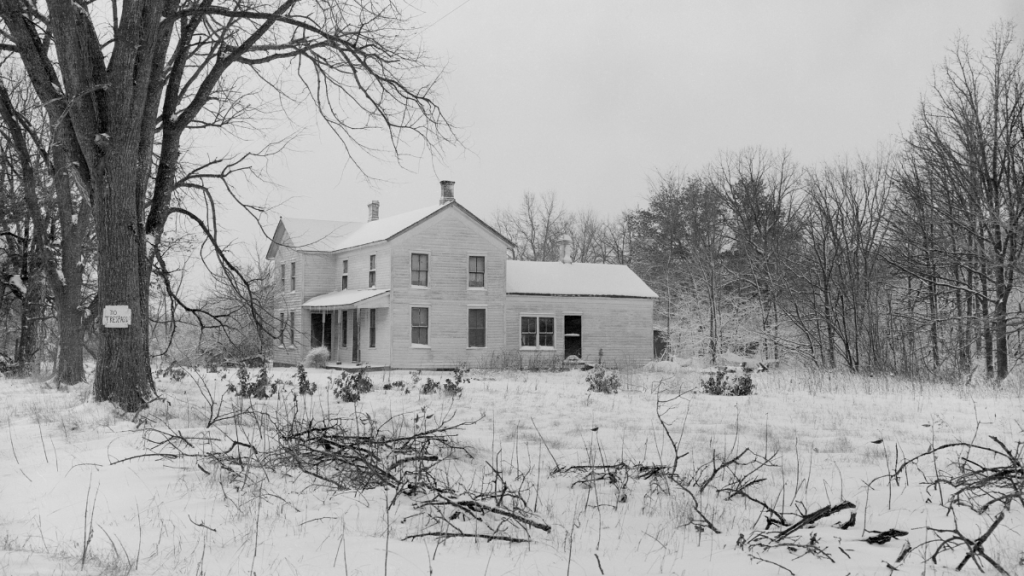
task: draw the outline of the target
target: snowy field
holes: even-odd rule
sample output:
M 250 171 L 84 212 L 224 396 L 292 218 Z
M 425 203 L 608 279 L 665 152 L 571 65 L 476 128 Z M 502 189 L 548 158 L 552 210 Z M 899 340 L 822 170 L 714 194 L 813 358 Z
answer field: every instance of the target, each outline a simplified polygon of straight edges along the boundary
M 757 393 L 748 397 L 714 397 L 694 392 L 696 374 L 624 373 L 618 395 L 590 393 L 583 372 L 471 372 L 458 397 L 382 388 L 386 382 L 412 382 L 408 372 L 373 373 L 374 389 L 355 403 L 343 403 L 331 396 L 327 370 L 309 370 L 318 392 L 294 398 L 283 392 L 267 400 L 240 400 L 225 391 L 235 374 L 188 373 L 179 381 L 161 377 L 157 385 L 167 400 L 132 418 L 90 401 L 84 385 L 60 392 L 35 381 L 0 379 L 0 574 L 336 575 L 673 574 L 953 574 L 968 552 L 965 546 L 944 550 L 931 562 L 943 530 L 957 528 L 964 537 L 976 539 L 1004 513 L 982 550 L 1011 574 L 1024 574 L 1024 517 L 1020 501 L 994 505 L 979 515 L 960 505 L 952 515 L 943 506 L 961 486 L 924 486 L 935 474 L 956 474 L 954 447 L 890 475 L 899 464 L 931 447 L 959 440 L 998 449 L 991 436 L 1017 452 L 1024 437 L 1024 389 L 1019 385 L 954 387 L 887 379 L 786 371 L 754 375 Z M 308 438 L 328 422 L 342 422 L 354 437 L 412 437 L 450 425 L 449 447 L 434 460 L 398 457 L 386 469 L 414 471 L 401 486 L 376 486 L 368 473 L 352 473 L 341 479 L 325 468 L 301 470 L 282 447 L 281 432 L 302 429 Z M 799 523 L 808 513 L 845 502 L 852 504 L 815 522 Z M 866 540 L 891 528 L 908 533 L 879 545 Z M 325 442 L 302 449 L 329 459 L 339 451 Z M 445 490 L 431 492 L 415 472 L 439 478 Z M 274 369 L 272 378 L 295 379 L 295 369 Z M 791 527 L 767 526 L 772 509 Z M 423 373 L 417 388 L 428 378 L 450 378 L 452 373 Z M 985 464 L 987 453 L 975 449 L 971 460 Z M 962 572 L 980 573 L 973 559 Z M 441 540 L 430 532 L 461 534 Z M 987 574 L 996 570 L 977 555 Z M 355 481 L 372 487 L 343 489 Z

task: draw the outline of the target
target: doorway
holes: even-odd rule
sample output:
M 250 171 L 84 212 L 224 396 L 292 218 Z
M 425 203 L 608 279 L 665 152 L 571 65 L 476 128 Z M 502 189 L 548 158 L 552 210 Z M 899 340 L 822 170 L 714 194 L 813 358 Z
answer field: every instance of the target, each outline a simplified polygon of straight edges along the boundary
M 574 356 L 578 358 L 582 358 L 582 317 L 579 315 L 566 315 L 564 318 L 564 351 L 565 357 Z
M 332 351 L 332 313 L 311 313 L 311 348 L 324 347 L 328 349 L 329 353 Z

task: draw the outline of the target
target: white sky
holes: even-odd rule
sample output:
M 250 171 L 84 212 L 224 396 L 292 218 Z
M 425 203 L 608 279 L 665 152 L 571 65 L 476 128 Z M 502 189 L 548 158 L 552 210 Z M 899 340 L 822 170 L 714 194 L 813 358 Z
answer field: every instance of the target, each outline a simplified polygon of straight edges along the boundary
M 1024 36 L 1024 3 L 1017 1 L 736 1 L 674 2 L 435 0 L 424 3 L 416 22 L 426 27 L 421 40 L 428 53 L 448 64 L 440 94 L 468 147 L 449 151 L 445 158 L 408 163 L 404 170 L 389 163 L 369 164 L 369 172 L 386 182 L 371 186 L 345 159 L 332 134 L 312 126 L 270 165 L 270 175 L 276 186 L 256 186 L 252 194 L 282 203 L 277 213 L 290 216 L 362 221 L 371 198 L 380 200 L 382 217 L 437 202 L 440 179 L 454 179 L 456 199 L 485 219 L 497 208 L 518 202 L 521 193 L 555 191 L 570 209 L 590 207 L 605 216 L 642 203 L 649 176 L 659 169 L 698 170 L 724 150 L 756 145 L 772 149 L 789 148 L 800 163 L 811 164 L 858 152 L 873 152 L 879 143 L 890 142 L 911 122 L 914 108 L 958 32 L 980 48 L 990 28 L 1001 19 L 1015 22 Z M 256 238 L 255 224 L 236 230 L 243 237 Z

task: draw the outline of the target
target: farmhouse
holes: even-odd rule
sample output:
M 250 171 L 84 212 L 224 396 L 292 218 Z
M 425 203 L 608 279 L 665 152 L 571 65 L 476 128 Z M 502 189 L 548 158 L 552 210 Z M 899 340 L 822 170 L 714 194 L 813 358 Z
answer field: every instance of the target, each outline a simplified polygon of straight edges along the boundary
M 532 262 L 508 260 L 509 241 L 454 199 L 454 182 L 443 181 L 440 204 L 378 219 L 379 202 L 370 203 L 368 221 L 360 222 L 281 218 L 266 257 L 273 261 L 279 289 L 275 305 L 279 331 L 273 359 L 276 364 L 300 364 L 310 349 L 322 346 L 330 351 L 331 364 L 383 366 L 409 369 L 508 364 L 537 365 L 572 356 L 588 361 L 614 365 L 651 360 L 653 353 L 652 308 L 656 294 L 625 265 L 571 263 L 565 242 L 562 262 Z

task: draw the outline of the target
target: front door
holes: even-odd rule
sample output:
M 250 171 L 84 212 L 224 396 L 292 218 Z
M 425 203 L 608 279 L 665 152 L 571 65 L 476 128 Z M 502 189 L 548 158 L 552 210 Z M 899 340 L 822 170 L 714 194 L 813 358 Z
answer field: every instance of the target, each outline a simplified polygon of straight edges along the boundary
M 566 315 L 564 318 L 564 349 L 565 357 L 574 356 L 578 358 L 582 358 L 582 317 L 578 315 Z
M 332 341 L 331 330 L 332 326 L 330 313 L 312 313 L 311 318 L 310 335 L 311 339 L 310 343 L 312 348 L 323 347 L 327 348 L 329 352 L 332 350 Z

